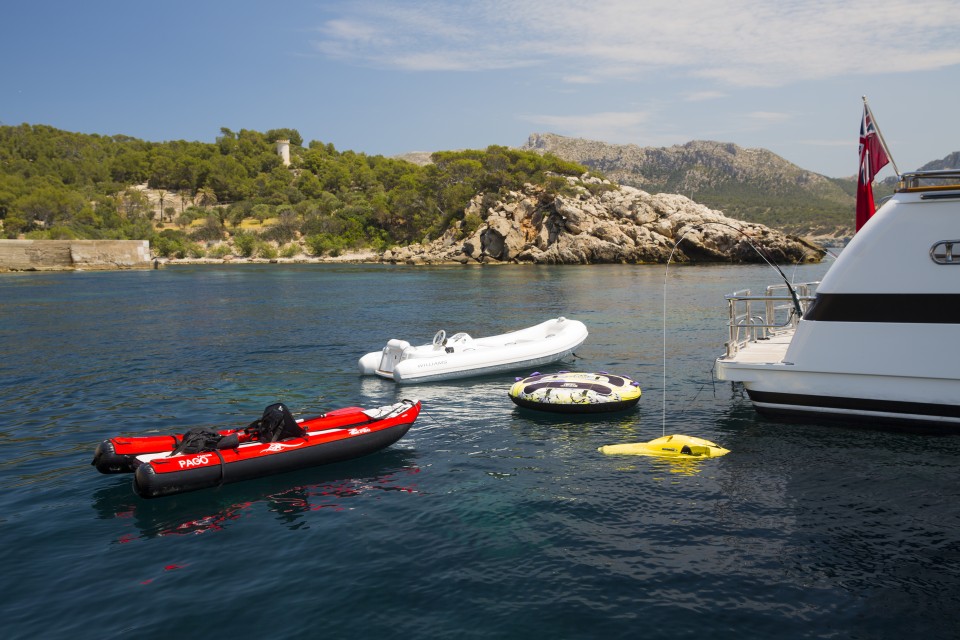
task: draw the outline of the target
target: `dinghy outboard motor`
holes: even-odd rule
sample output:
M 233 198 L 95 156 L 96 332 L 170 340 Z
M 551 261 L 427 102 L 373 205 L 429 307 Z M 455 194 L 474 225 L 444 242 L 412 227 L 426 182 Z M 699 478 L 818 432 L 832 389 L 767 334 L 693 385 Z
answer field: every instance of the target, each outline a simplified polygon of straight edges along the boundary
M 396 365 L 404 359 L 404 352 L 411 348 L 410 343 L 404 340 L 395 339 L 391 339 L 383 349 L 376 371 L 381 373 L 392 374 Z M 362 373 L 367 373 L 362 369 Z M 374 373 L 372 369 L 369 373 Z

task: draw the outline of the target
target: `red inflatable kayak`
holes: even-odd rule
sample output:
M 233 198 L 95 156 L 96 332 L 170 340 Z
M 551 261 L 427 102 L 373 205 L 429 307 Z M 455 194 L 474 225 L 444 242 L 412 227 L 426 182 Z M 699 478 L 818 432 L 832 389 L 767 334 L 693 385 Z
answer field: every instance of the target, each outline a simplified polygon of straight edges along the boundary
M 267 416 L 246 428 L 203 432 L 206 439 L 200 447 L 191 433 L 164 436 L 118 437 L 103 441 L 97 448 L 92 464 L 104 474 L 134 472 L 134 489 L 139 496 L 150 498 L 185 492 L 363 456 L 392 445 L 407 433 L 421 411 L 420 401 L 404 400 L 395 404 L 373 409 L 354 407 L 340 409 L 312 418 L 295 421 L 283 405 L 270 405 L 283 409 L 288 430 L 271 438 L 264 435 L 266 424 L 259 432 L 256 428 Z

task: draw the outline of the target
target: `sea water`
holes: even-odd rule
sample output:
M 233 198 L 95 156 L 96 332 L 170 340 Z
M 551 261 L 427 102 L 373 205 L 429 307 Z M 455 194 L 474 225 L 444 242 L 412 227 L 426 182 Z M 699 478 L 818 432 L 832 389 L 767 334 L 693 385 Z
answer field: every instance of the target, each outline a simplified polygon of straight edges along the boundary
M 0 594 L 4 638 L 222 637 L 243 638 L 952 638 L 960 634 L 960 438 L 918 433 L 772 421 L 757 416 L 741 393 L 710 374 L 726 337 L 725 292 L 777 282 L 779 275 L 767 266 L 589 266 L 407 267 L 274 264 L 180 267 L 149 271 L 6 274 L 0 277 Z M 276 400 L 305 417 L 343 406 L 380 406 L 404 398 L 422 399 L 424 411 L 408 435 L 390 448 L 364 458 L 178 496 L 145 501 L 132 494 L 130 475 L 101 476 L 90 464 L 96 444 L 110 436 L 176 432 L 191 427 L 244 426 Z M 483 336 L 528 326 L 559 315 L 582 320 L 591 334 L 574 358 L 541 370 L 613 371 L 639 380 L 644 396 L 632 412 L 574 417 L 518 409 L 507 396 L 514 374 L 407 386 L 358 375 L 357 358 L 395 338 L 426 344 L 438 329 Z M 666 432 L 703 437 L 732 450 L 726 457 L 686 464 L 598 454 L 601 445 L 651 440 Z M 828 264 L 783 269 L 795 281 L 817 280 Z

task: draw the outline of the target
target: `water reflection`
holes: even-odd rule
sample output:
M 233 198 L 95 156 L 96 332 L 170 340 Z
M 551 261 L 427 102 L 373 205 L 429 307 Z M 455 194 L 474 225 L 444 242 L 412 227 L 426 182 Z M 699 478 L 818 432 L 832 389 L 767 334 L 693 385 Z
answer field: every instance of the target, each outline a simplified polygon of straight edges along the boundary
M 714 465 L 720 464 L 719 461 L 708 458 L 659 458 L 647 456 L 630 456 L 630 460 L 618 461 L 616 469 L 623 472 L 640 471 L 652 471 L 656 473 L 671 474 L 683 476 L 694 476 Z
M 539 411 L 521 408 L 515 406 L 512 411 L 514 419 L 525 424 L 552 430 L 560 430 L 574 433 L 586 429 L 601 426 L 606 430 L 612 430 L 626 434 L 638 433 L 641 419 L 640 412 L 635 406 L 624 411 L 607 413 L 579 414 Z
M 351 507 L 351 501 L 374 492 L 419 493 L 415 477 L 419 472 L 415 452 L 406 450 L 388 450 L 364 459 L 328 465 L 319 469 L 307 469 L 223 487 L 150 500 L 141 499 L 133 494 L 127 477 L 122 481 L 94 492 L 92 506 L 99 519 L 129 519 L 138 533 L 120 535 L 115 542 L 124 543 L 140 538 L 208 533 L 221 530 L 257 509 L 265 508 L 278 523 L 291 530 L 309 528 L 308 514 L 323 510 L 340 511 Z

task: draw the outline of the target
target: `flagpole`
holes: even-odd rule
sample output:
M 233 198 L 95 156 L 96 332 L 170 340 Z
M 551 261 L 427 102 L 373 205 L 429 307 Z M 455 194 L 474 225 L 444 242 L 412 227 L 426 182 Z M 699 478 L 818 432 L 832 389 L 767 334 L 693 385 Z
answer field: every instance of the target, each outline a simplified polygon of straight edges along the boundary
M 894 170 L 899 178 L 900 173 L 889 149 L 887 145 L 877 122 L 877 121 L 870 108 L 866 96 L 862 96 L 862 97 L 865 108 L 869 114 L 874 127 L 877 133 L 878 138 L 886 153 Z

